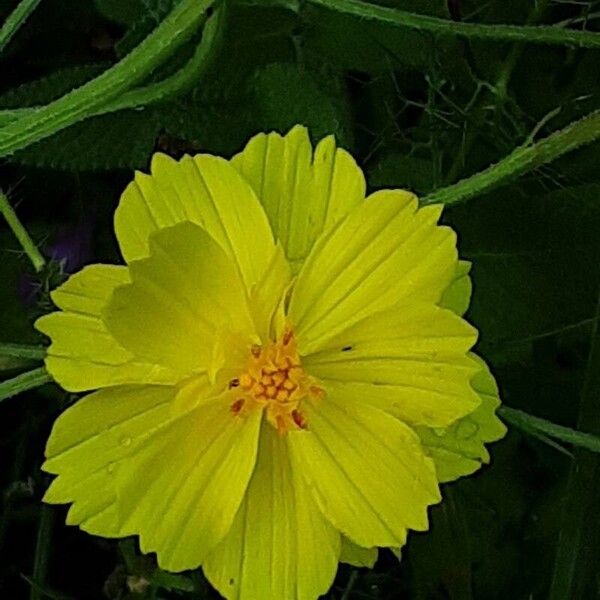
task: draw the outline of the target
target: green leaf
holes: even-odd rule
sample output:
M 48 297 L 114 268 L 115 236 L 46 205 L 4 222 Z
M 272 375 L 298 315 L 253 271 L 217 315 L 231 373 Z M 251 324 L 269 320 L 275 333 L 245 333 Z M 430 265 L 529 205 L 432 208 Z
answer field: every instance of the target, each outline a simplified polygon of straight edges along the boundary
M 483 198 L 462 208 L 453 208 L 446 211 L 446 219 L 459 231 L 461 256 L 472 261 L 473 296 L 468 318 L 480 329 L 480 349 L 496 363 L 511 357 L 511 350 L 529 345 L 538 338 L 569 331 L 586 335 L 592 320 L 600 277 L 600 185 L 585 185 L 538 195 L 518 193 L 511 189 Z
M 339 83 L 333 74 L 328 78 L 307 70 L 300 70 L 293 64 L 282 63 L 270 65 L 256 72 L 251 83 L 253 94 L 253 104 L 256 115 L 254 123 L 257 130 L 286 132 L 294 125 L 299 123 L 307 126 L 316 140 L 330 134 L 334 134 L 340 145 L 347 146 L 352 144 L 352 134 L 347 100 Z
M 129 110 L 91 118 L 74 125 L 11 156 L 10 161 L 26 165 L 77 171 L 116 168 L 144 168 L 154 147 L 161 128 L 157 108 L 140 110 Z M 59 70 L 46 77 L 22 85 L 0 96 L 0 107 L 33 106 L 46 104 L 92 79 L 107 67 L 103 63 Z
M 143 12 L 144 8 L 144 4 L 143 0 L 94 0 L 96 6 L 99 12 L 105 17 L 123 25 L 130 26 L 139 19 Z
M 376 188 L 392 188 L 397 187 L 410 190 L 420 195 L 430 191 L 433 177 L 432 164 L 430 158 L 423 158 L 397 152 L 391 152 L 384 155 L 371 166 L 368 173 L 368 180 L 371 187 Z
M 45 77 L 23 84 L 0 95 L 0 108 L 19 108 L 46 104 L 58 98 L 92 79 L 108 67 L 107 63 L 94 64 L 60 69 Z
M 318 59 L 326 58 L 339 68 L 346 69 L 354 69 L 375 74 L 384 74 L 389 72 L 390 68 L 408 67 L 424 68 L 430 64 L 437 48 L 433 36 L 405 29 L 401 32 L 381 23 L 359 19 L 351 15 L 342 14 L 309 6 L 305 11 L 307 26 L 305 45 L 306 50 Z M 442 41 L 441 47 L 450 50 L 455 41 Z
M 572 600 L 584 600 L 597 594 L 598 586 L 597 572 L 595 561 L 600 551 L 599 536 L 600 530 L 596 516 L 600 492 L 598 481 L 600 470 L 600 456 L 578 448 L 571 466 L 568 482 L 568 490 L 564 502 L 564 510 L 556 553 L 552 582 L 548 596 L 552 600 L 561 600 L 566 597 Z M 600 325 L 597 321 L 592 330 L 590 349 L 580 401 L 577 428 L 586 430 L 600 441 L 600 382 Z M 596 319 L 600 319 L 600 294 L 597 301 L 595 315 Z M 569 436 L 581 443 L 582 435 L 574 437 L 571 431 Z M 594 448 L 586 446 L 587 450 L 599 451 L 596 443 Z M 588 443 L 592 436 L 586 436 Z
M 135 20 L 129 23 L 130 26 L 128 30 L 115 46 L 116 55 L 121 58 L 127 54 L 147 37 L 173 8 L 177 4 L 179 0 L 138 0 L 140 7 Z
M 145 168 L 154 149 L 161 129 L 161 107 L 136 110 L 126 110 L 90 118 L 16 153 L 11 157 L 11 161 L 26 165 L 76 171 L 89 171 L 120 168 Z

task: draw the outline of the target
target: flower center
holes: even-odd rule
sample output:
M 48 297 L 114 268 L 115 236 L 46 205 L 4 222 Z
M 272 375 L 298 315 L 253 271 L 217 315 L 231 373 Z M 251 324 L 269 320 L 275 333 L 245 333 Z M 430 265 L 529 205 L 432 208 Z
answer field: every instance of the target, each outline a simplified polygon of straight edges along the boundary
M 230 381 L 229 388 L 236 391 L 236 398 L 231 407 L 231 412 L 235 415 L 246 413 L 256 407 L 265 411 L 267 421 L 283 435 L 292 429 L 307 429 L 307 423 L 299 407 L 301 400 L 307 396 L 322 397 L 325 392 L 303 370 L 292 331 L 288 329 L 278 341 L 264 346 L 255 345 L 251 347 L 247 370 L 240 377 Z

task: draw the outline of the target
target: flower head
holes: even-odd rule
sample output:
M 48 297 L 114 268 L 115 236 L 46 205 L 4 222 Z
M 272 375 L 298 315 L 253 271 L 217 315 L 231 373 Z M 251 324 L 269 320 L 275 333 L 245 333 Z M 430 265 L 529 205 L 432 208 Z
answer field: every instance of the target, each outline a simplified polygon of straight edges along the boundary
M 427 530 L 427 508 L 441 499 L 438 484 L 472 472 L 489 459 L 483 443 L 500 438 L 505 430 L 496 418 L 497 390 L 486 365 L 470 352 L 477 333 L 462 317 L 470 295 L 468 264 L 458 260 L 453 230 L 437 225 L 441 207 L 420 208 L 412 193 L 388 189 L 365 197 L 365 179 L 351 156 L 326 137 L 313 151 L 305 128 L 295 127 L 287 136 L 259 134 L 231 161 L 203 154 L 177 162 L 160 153 L 153 157 L 150 176 L 139 173 L 124 192 L 115 217 L 116 234 L 127 266 L 91 265 L 78 272 L 52 294 L 59 311 L 38 319 L 36 326 L 53 340 L 45 364 L 64 389 L 76 392 L 95 390 L 59 416 L 48 443 L 44 469 L 57 475 L 44 498 L 49 503 L 71 503 L 67 522 L 107 538 L 138 534 L 143 552 L 156 552 L 160 567 L 176 571 L 201 566 L 210 581 L 227 599 L 315 599 L 330 587 L 339 561 L 360 565 L 373 564 L 378 548 L 404 545 L 408 530 Z

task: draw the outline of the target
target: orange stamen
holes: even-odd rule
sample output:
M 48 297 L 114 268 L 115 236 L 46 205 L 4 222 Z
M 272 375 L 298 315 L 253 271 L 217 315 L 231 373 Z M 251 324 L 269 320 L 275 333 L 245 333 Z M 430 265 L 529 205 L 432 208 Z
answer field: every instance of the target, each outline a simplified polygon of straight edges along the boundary
M 307 429 L 307 422 L 300 408 L 302 402 L 308 396 L 323 398 L 326 393 L 317 384 L 315 379 L 305 373 L 297 349 L 293 333 L 289 328 L 278 341 L 261 346 L 257 344 L 250 346 L 250 355 L 247 371 L 229 382 L 229 389 L 238 388 L 246 397 L 236 399 L 231 406 L 231 412 L 236 415 L 243 411 L 245 413 L 256 408 L 264 411 L 266 419 L 281 435 L 295 429 Z

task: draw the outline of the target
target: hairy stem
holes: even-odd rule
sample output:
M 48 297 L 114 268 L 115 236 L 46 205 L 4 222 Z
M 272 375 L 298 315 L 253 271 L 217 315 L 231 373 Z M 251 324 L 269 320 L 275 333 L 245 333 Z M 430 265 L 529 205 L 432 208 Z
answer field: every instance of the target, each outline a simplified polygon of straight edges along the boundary
M 310 4 L 321 6 L 327 9 L 371 20 L 382 22 L 401 27 L 405 27 L 438 35 L 459 36 L 469 38 L 510 42 L 522 42 L 538 44 L 565 45 L 592 48 L 600 48 L 600 34 L 591 32 L 574 30 L 553 26 L 483 25 L 485 24 L 457 22 L 444 19 L 376 5 L 358 0 L 308 0 Z
M 600 437 L 553 423 L 545 419 L 531 415 L 523 411 L 505 406 L 503 406 L 497 411 L 500 417 L 517 428 L 527 432 L 538 432 L 566 443 L 598 453 L 600 453 Z
M 52 381 L 51 377 L 44 367 L 41 367 L 36 369 L 26 372 L 6 381 L 0 382 L 0 401 L 10 398 L 25 391 L 39 387 Z
M 4 24 L 0 29 L 0 52 L 2 52 L 20 28 L 39 4 L 40 0 L 22 0 L 8 17 Z
M 142 81 L 168 58 L 197 31 L 208 8 L 214 4 L 215 0 L 182 0 L 162 23 L 147 38 L 122 60 L 94 79 L 51 103 L 4 126 L 0 131 L 0 157 L 9 155 L 19 149 L 23 148 L 91 115 L 109 102 L 113 101 Z
M 10 228 L 14 234 L 33 265 L 36 272 L 40 272 L 45 267 L 45 260 L 27 231 L 22 224 L 11 206 L 6 195 L 0 189 L 0 214 L 2 214 Z
M 424 204 L 438 203 L 447 204 L 454 204 L 463 202 L 475 196 L 480 195 L 516 179 L 521 175 L 553 160 L 579 147 L 592 142 L 600 138 L 600 111 L 594 111 L 585 117 L 554 133 L 538 142 L 519 147 L 506 157 L 496 164 L 470 177 L 451 185 L 432 192 L 423 199 Z
M 43 346 L 29 345 L 9 343 L 0 343 L 0 356 L 20 359 L 37 360 L 43 360 L 46 355 L 46 348 Z
M 485 101 L 491 95 L 495 105 L 494 108 L 497 120 L 508 99 L 508 87 L 514 70 L 517 65 L 526 46 L 522 41 L 513 45 L 493 86 L 484 90 L 483 94 Z M 468 131 L 463 145 L 455 160 L 450 168 L 446 179 L 448 183 L 452 183 L 457 180 L 464 166 L 465 160 L 478 136 L 478 128 L 474 127 Z M 527 25 L 532 25 L 540 20 L 548 6 L 550 0 L 539 0 L 528 16 L 527 21 Z
M 176 73 L 159 82 L 128 91 L 90 113 L 87 117 L 96 116 L 126 109 L 131 109 L 146 106 L 155 103 L 165 101 L 184 93 L 196 84 L 210 64 L 222 41 L 224 7 L 216 9 L 213 16 L 209 18 L 203 32 L 202 38 L 192 58 Z M 0 127 L 26 115 L 32 115 L 42 107 L 32 107 L 0 110 Z

